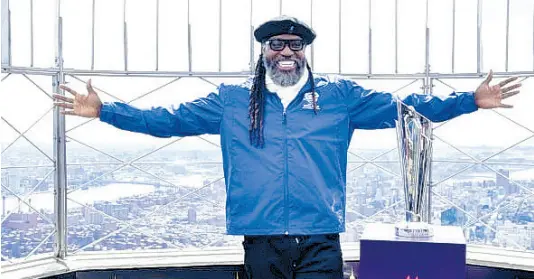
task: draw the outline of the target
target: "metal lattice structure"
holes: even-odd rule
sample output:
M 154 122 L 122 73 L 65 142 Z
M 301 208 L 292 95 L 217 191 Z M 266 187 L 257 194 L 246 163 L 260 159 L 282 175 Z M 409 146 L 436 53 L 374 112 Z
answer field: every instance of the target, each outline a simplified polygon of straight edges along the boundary
M 49 102 L 45 113 L 24 129 L 15 126 L 11 120 L 2 116 L 2 121 L 17 134 L 17 138 L 2 149 L 2 155 L 18 140 L 25 140 L 47 159 L 46 164 L 17 165 L 2 165 L 2 171 L 25 168 L 31 171 L 42 168 L 50 169 L 40 181 L 22 196 L 2 182 L 2 189 L 38 213 L 40 217 L 54 227 L 37 246 L 25 257 L 25 261 L 44 245 L 53 241 L 54 245 L 53 256 L 63 260 L 70 254 L 74 255 L 119 234 L 123 231 L 129 229 L 163 243 L 169 248 L 180 248 L 176 244 L 139 225 L 149 221 L 155 214 L 163 212 L 175 203 L 194 197 L 221 210 L 225 207 L 221 202 L 206 199 L 200 192 L 204 189 L 222 181 L 223 177 L 212 180 L 196 190 L 183 193 L 137 218 L 124 220 L 72 198 L 72 194 L 100 179 L 127 167 L 175 189 L 182 188 L 177 183 L 145 168 L 139 161 L 163 149 L 181 142 L 183 138 L 175 138 L 131 159 L 125 159 L 93 146 L 71 133 L 95 120 L 87 120 L 67 129 L 64 116 Z M 51 101 L 50 90 L 39 85 L 34 78 L 44 76 L 51 79 L 53 93 L 64 94 L 58 85 L 68 81 L 86 83 L 81 77 L 127 77 L 132 79 L 159 78 L 164 81 L 158 86 L 135 97 L 124 98 L 110 93 L 96 85 L 95 88 L 102 96 L 127 103 L 133 103 L 186 79 L 196 79 L 211 86 L 218 86 L 212 79 L 241 79 L 252 75 L 258 48 L 251 35 L 254 29 L 254 0 L 249 1 L 249 57 L 247 65 L 240 65 L 247 71 L 223 71 L 222 50 L 224 39 L 222 28 L 224 21 L 222 13 L 226 1 L 218 0 L 218 31 L 217 46 L 219 59 L 215 71 L 197 71 L 193 69 L 193 34 L 189 8 L 191 3 L 187 0 L 187 71 L 160 70 L 160 0 L 151 2 L 156 11 L 155 21 L 156 31 L 154 35 L 155 59 L 153 69 L 131 70 L 128 39 L 129 23 L 126 18 L 127 0 L 122 0 L 123 69 L 100 69 L 95 66 L 95 0 L 91 1 L 91 60 L 89 68 L 65 68 L 64 63 L 64 32 L 65 24 L 61 13 L 62 1 L 56 1 L 54 8 L 55 34 L 55 63 L 49 67 L 36 67 L 34 63 L 34 0 L 29 1 L 31 47 L 30 48 L 30 65 L 13 65 L 12 60 L 12 34 L 10 0 L 2 0 L 1 15 L 2 40 L 1 65 L 3 75 L 2 82 L 7 82 L 10 76 L 21 76 L 36 87 L 38 94 L 44 94 Z M 367 49 L 367 72 L 345 72 L 342 66 L 345 60 L 346 49 L 342 48 L 343 30 L 353 28 L 343 24 L 343 8 L 349 3 L 340 0 L 337 5 L 338 23 L 337 60 L 337 72 L 317 71 L 326 74 L 339 74 L 365 83 L 373 80 L 388 81 L 399 81 L 403 84 L 389 91 L 400 93 L 407 90 L 433 94 L 435 86 L 444 86 L 454 91 L 460 90 L 453 85 L 454 80 L 477 80 L 487 75 L 483 68 L 482 17 L 482 0 L 477 0 L 476 41 L 476 72 L 458 72 L 455 64 L 458 47 L 456 40 L 456 6 L 459 1 L 451 0 L 452 41 L 450 70 L 445 72 L 431 71 L 431 41 L 433 34 L 429 24 L 429 1 L 421 1 L 425 6 L 425 26 L 420 28 L 424 35 L 424 64 L 420 71 L 407 73 L 399 71 L 399 6 L 401 1 L 392 1 L 394 13 L 394 41 L 393 71 L 389 73 L 375 72 L 374 68 L 376 31 L 373 27 L 373 5 L 370 0 L 368 4 Z M 495 227 L 487 222 L 487 218 L 499 210 L 516 206 L 516 203 L 503 201 L 495 210 L 477 216 L 463 208 L 454 201 L 435 190 L 441 184 L 475 167 L 485 167 L 498 176 L 509 179 L 493 165 L 506 165 L 510 163 L 490 160 L 534 137 L 534 127 L 530 127 L 497 110 L 492 110 L 493 114 L 525 131 L 528 135 L 482 158 L 470 154 L 441 136 L 439 132 L 448 122 L 435 125 L 434 139 L 464 157 L 453 162 L 436 158 L 433 163 L 460 163 L 466 166 L 438 179 L 433 177 L 433 189 L 428 204 L 430 210 L 436 203 L 447 204 L 456 208 L 468 217 L 469 221 L 465 223 L 464 228 L 478 224 L 497 234 Z M 70 251 L 68 246 L 68 214 L 67 201 L 114 221 L 118 226 L 98 238 Z M 69 188 L 68 167 L 92 165 L 97 163 L 67 163 L 68 143 L 75 143 L 111 159 L 111 169 L 73 188 Z M 349 175 L 370 166 L 398 181 L 399 171 L 388 166 L 399 162 L 393 158 L 397 148 L 391 148 L 369 157 L 354 150 L 349 151 L 352 164 L 348 171 Z M 53 119 L 52 157 L 25 135 L 51 112 Z M 54 193 L 54 215 L 49 216 L 32 207 L 28 199 L 44 182 L 53 177 Z M 523 82 L 534 75 L 534 67 L 528 70 L 511 71 L 509 66 L 510 40 L 510 1 L 503 1 L 506 7 L 506 42 L 504 71 L 494 72 L 495 77 L 521 76 Z M 402 206 L 403 201 L 398 200 L 371 214 L 356 212 L 357 221 L 349 227 L 360 230 L 366 222 L 375 220 L 384 213 Z M 302 1 L 310 11 L 309 18 L 303 19 L 315 28 L 318 1 Z M 518 182 L 510 180 L 523 193 L 519 207 L 534 196 L 533 188 Z M 313 44 L 308 53 L 312 67 L 316 68 L 316 48 Z M 279 15 L 285 13 L 285 7 L 289 1 L 280 0 L 277 5 Z M 528 249 L 511 238 L 508 242 L 516 250 Z M 219 148 L 219 143 L 201 135 L 198 139 Z M 516 163 L 516 166 L 533 167 L 533 162 Z M 14 210 L 2 218 L 2 224 L 8 219 Z M 8 261 L 13 260 L 2 255 L 2 259 Z M 2 92 L 2 99 L 6 98 L 6 92 Z M 534 12 L 531 23 L 534 27 Z M 427 219 L 432 220 L 431 212 Z

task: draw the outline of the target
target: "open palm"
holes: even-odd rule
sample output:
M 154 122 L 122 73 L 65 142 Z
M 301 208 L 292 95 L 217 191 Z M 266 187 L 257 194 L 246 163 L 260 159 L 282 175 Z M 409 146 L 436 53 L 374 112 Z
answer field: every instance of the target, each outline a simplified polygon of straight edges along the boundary
M 85 117 L 99 117 L 102 103 L 98 95 L 93 88 L 91 84 L 91 79 L 87 83 L 87 89 L 88 93 L 87 95 L 79 94 L 74 90 L 64 85 L 60 85 L 60 88 L 72 94 L 75 98 L 72 98 L 57 94 L 52 95 L 57 102 L 54 103 L 58 106 L 69 110 L 62 111 L 63 114 L 70 115 L 75 115 Z
M 521 92 L 518 90 L 513 90 L 520 87 L 522 85 L 520 83 L 505 87 L 508 83 L 515 81 L 519 77 L 512 77 L 505 80 L 495 85 L 489 85 L 493 77 L 493 73 L 491 70 L 486 79 L 480 84 L 475 93 L 475 101 L 478 107 L 484 109 L 499 108 L 512 108 L 512 105 L 504 104 L 503 105 L 502 101 Z

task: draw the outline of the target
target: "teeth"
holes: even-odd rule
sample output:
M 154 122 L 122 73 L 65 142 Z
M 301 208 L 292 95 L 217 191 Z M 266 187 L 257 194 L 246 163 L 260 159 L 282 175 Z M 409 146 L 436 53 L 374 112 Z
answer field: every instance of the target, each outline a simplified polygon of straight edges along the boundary
M 281 66 L 287 67 L 292 66 L 296 63 L 293 61 L 280 61 L 277 63 Z

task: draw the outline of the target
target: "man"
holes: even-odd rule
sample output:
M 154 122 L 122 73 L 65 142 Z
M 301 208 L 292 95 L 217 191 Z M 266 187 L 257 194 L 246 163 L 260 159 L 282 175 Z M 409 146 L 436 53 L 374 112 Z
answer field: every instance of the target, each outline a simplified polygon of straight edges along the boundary
M 141 110 L 123 103 L 102 103 L 88 81 L 88 95 L 82 95 L 65 86 L 60 87 L 74 95 L 74 99 L 57 95 L 58 105 L 66 109 L 65 114 L 99 118 L 103 121 L 121 129 L 163 137 L 220 134 L 227 196 L 226 211 L 228 234 L 244 235 L 245 271 L 248 278 L 342 278 L 342 256 L 338 234 L 345 230 L 345 185 L 348 148 L 354 129 L 377 129 L 394 127 L 396 116 L 396 98 L 391 94 L 364 89 L 353 81 L 341 78 L 313 75 L 305 57 L 305 47 L 311 44 L 316 36 L 313 30 L 296 18 L 280 17 L 264 23 L 254 33 L 256 40 L 262 44 L 262 50 L 253 79 L 239 85 L 223 85 L 206 97 L 170 109 L 156 108 Z M 475 92 L 456 92 L 443 99 L 433 96 L 413 94 L 402 100 L 433 121 L 443 121 L 483 108 L 512 107 L 501 103 L 502 99 L 515 95 L 520 84 L 503 87 L 517 78 L 511 78 L 490 87 L 491 73 Z

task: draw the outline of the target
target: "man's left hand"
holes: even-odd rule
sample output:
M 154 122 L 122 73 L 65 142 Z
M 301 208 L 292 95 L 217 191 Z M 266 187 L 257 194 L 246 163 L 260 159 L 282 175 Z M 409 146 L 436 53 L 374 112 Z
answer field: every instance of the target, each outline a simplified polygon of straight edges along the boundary
M 507 104 L 503 104 L 502 101 L 503 100 L 521 92 L 518 90 L 513 90 L 520 87 L 522 83 L 518 83 L 510 86 L 505 86 L 508 84 L 518 79 L 518 77 L 512 77 L 505 80 L 495 85 L 489 85 L 493 77 L 493 71 L 491 70 L 487 77 L 480 85 L 477 89 L 475 93 L 475 101 L 476 105 L 480 108 L 486 109 L 497 108 L 511 108 L 514 106 Z

